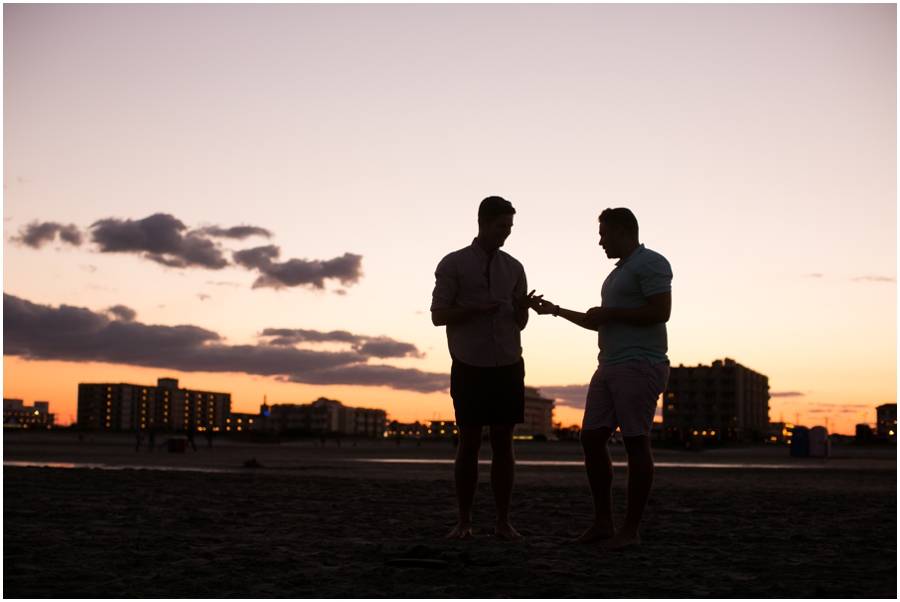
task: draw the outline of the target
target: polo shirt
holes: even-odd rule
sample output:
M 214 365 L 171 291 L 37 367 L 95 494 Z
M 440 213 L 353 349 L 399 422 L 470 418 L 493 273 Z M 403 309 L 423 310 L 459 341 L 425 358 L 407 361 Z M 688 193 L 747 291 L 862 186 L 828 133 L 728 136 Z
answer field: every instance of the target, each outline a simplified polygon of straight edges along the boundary
M 446 328 L 449 351 L 453 358 L 469 365 L 483 367 L 493 367 L 510 365 L 519 361 L 522 353 L 520 329 L 515 320 L 515 310 L 513 304 L 513 294 L 521 296 L 527 293 L 527 281 L 522 263 L 499 249 L 490 264 L 490 284 L 487 277 L 488 256 L 480 246 L 473 240 L 472 244 L 445 256 L 439 263 L 435 272 L 435 285 L 432 296 L 431 310 L 466 307 L 498 300 L 502 302 L 499 310 L 492 316 L 478 315 L 456 324 L 448 324 Z
M 617 262 L 616 266 L 603 283 L 601 293 L 601 307 L 641 308 L 648 304 L 647 297 L 661 293 L 671 292 L 672 270 L 668 261 L 661 254 L 645 248 L 642 243 L 630 256 Z M 651 365 L 667 361 L 667 332 L 665 323 L 643 326 L 617 321 L 609 321 L 598 328 L 599 361 L 600 365 L 610 365 L 630 360 L 648 360 Z

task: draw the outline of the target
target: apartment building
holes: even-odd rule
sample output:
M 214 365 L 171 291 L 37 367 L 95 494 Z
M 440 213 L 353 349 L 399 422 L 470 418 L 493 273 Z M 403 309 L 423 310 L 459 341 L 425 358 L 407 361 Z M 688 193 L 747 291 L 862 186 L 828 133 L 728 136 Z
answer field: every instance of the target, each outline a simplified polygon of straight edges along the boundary
M 156 386 L 125 383 L 79 383 L 77 421 L 81 428 L 116 430 L 129 430 L 146 429 L 153 425 L 158 428 L 177 431 L 211 429 L 215 431 L 225 430 L 231 407 L 231 394 L 227 393 L 179 388 L 178 379 L 159 378 Z
M 671 368 L 668 385 L 663 397 L 662 417 L 665 436 L 668 440 L 689 441 L 694 435 L 717 441 L 734 440 L 751 440 L 763 437 L 769 426 L 769 390 L 768 377 L 752 370 L 728 358 L 712 362 L 709 366 L 701 365 L 690 367 L 682 365 Z

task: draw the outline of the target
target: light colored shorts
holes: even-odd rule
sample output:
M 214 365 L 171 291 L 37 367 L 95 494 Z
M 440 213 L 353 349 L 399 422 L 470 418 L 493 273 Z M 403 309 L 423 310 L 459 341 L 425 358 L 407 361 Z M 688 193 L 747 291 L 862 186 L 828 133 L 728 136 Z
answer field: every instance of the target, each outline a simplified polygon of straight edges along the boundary
M 587 395 L 582 430 L 608 428 L 615 433 L 617 426 L 624 437 L 649 436 L 659 396 L 666 390 L 669 372 L 669 361 L 652 365 L 646 360 L 631 360 L 606 366 L 599 366 L 591 380 Z

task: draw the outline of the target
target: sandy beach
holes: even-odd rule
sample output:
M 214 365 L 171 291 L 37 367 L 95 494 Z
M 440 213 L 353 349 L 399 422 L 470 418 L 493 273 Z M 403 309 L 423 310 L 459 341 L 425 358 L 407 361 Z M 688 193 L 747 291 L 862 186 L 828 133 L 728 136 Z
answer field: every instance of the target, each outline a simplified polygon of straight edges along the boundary
M 838 449 L 830 459 L 789 458 L 785 447 L 708 450 L 700 453 L 656 449 L 657 479 L 642 529 L 643 547 L 613 552 L 568 543 L 590 523 L 591 504 L 577 443 L 517 443 L 518 471 L 512 521 L 527 539 L 513 544 L 493 537 L 488 464 L 484 464 L 476 504 L 474 541 L 444 541 L 455 520 L 451 444 L 377 441 L 265 444 L 197 441 L 198 452 L 134 451 L 134 440 L 125 435 L 78 441 L 74 435 L 17 433 L 4 436 L 4 597 L 44 597 L 677 597 L 836 597 L 897 598 L 896 449 Z M 623 512 L 625 467 L 617 466 L 614 501 Z M 614 462 L 625 462 L 621 447 L 612 447 Z M 253 457 L 261 468 L 241 468 Z

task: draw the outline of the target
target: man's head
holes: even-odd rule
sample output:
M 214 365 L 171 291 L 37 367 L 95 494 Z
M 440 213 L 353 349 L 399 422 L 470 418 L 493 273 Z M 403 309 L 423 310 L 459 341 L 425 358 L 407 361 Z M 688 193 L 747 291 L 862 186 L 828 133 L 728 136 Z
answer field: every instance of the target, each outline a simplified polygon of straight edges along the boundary
M 627 258 L 639 244 L 639 229 L 637 220 L 633 213 L 627 208 L 618 208 L 612 209 L 608 208 L 601 213 L 598 219 L 600 239 L 599 244 L 605 251 L 609 258 Z
M 479 206 L 478 217 L 478 238 L 482 244 L 491 249 L 497 249 L 503 245 L 506 239 L 510 235 L 513 224 L 513 217 L 516 211 L 510 202 L 498 196 L 492 196 L 484 199 Z

